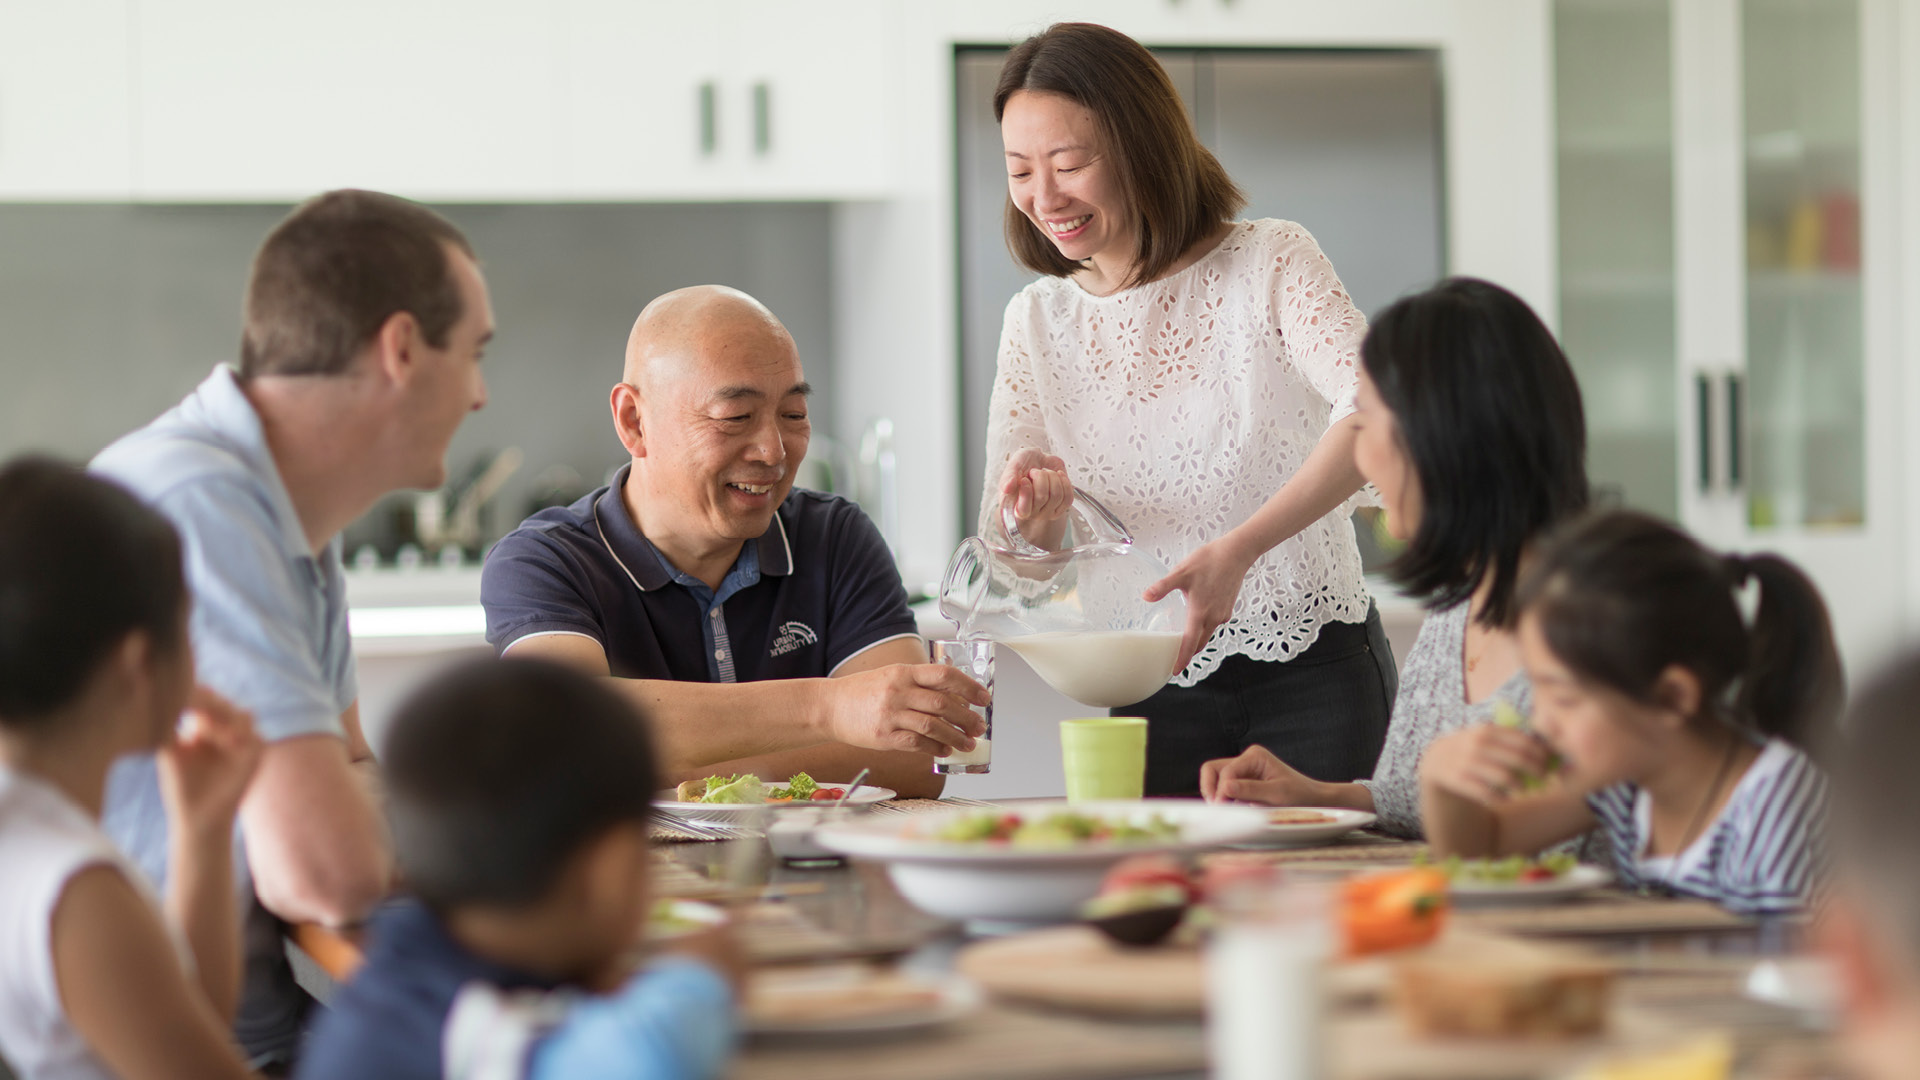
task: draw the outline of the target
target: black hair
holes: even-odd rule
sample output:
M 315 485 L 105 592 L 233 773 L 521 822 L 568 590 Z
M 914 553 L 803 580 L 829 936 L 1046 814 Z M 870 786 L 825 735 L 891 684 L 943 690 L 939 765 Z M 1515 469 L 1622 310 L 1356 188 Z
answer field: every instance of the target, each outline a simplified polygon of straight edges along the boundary
M 183 646 L 187 599 L 179 538 L 167 520 L 117 484 L 51 458 L 28 456 L 0 466 L 0 725 L 29 730 L 78 698 L 98 669 L 131 633 L 145 632 L 161 651 Z
M 1522 607 L 1536 616 L 1548 646 L 1576 675 L 1652 704 L 1657 681 L 1671 664 L 1688 669 L 1701 683 L 1704 712 L 1807 747 L 1817 743 L 1838 712 L 1842 697 L 1841 667 L 1825 605 L 1813 583 L 1791 563 L 1775 555 L 1721 555 L 1707 549 L 1678 528 L 1644 513 L 1617 509 L 1578 521 L 1552 536 L 1524 577 L 1519 598 Z M 1736 595 L 1750 579 L 1758 585 L 1758 604 L 1749 628 Z
M 576 853 L 620 823 L 647 821 L 657 780 L 656 762 L 641 712 L 600 679 L 542 661 L 485 659 L 453 667 L 430 680 L 402 704 L 388 733 L 382 758 L 396 853 L 403 879 L 421 900 L 440 912 L 463 907 L 523 908 L 546 897 Z
M 1401 587 L 1437 610 L 1465 602 L 1489 575 L 1492 582 L 1479 620 L 1487 626 L 1512 626 L 1512 595 L 1523 550 L 1538 534 L 1586 508 L 1590 494 L 1585 469 L 1586 433 L 1579 386 L 1562 350 L 1531 308 L 1507 289 L 1479 279 L 1455 277 L 1395 302 L 1374 319 L 1360 351 L 1365 370 L 1396 422 L 1399 439 L 1417 474 L 1422 498 L 1420 524 L 1407 549 L 1389 568 Z
M 1832 779 L 1832 819 L 1838 866 L 1846 880 L 1865 889 L 1864 900 L 1885 931 L 1895 934 L 1908 966 L 1920 966 L 1920 816 L 1914 813 L 1911 776 L 1914 762 L 1920 760 L 1920 651 L 1909 650 L 1877 674 L 1853 700 L 1840 730 L 1828 739 L 1822 761 Z

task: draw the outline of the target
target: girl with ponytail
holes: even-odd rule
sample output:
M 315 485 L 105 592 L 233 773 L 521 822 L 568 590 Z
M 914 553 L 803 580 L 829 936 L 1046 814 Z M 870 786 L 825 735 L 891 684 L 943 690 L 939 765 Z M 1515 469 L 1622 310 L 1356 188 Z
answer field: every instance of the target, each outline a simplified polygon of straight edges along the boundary
M 1534 853 L 1599 827 L 1609 836 L 1622 886 L 1705 897 L 1741 914 L 1792 911 L 1805 906 L 1814 887 L 1828 785 L 1804 749 L 1820 740 L 1842 703 L 1840 667 L 1825 606 L 1806 575 L 1777 555 L 1717 555 L 1670 525 L 1642 514 L 1619 511 L 1582 519 L 1549 541 L 1523 575 L 1518 592 L 1520 652 L 1534 690 L 1531 730 L 1483 724 L 1433 742 L 1421 762 L 1422 800 L 1429 838 L 1440 853 L 1473 856 Z M 1757 594 L 1748 618 L 1741 602 L 1750 589 Z

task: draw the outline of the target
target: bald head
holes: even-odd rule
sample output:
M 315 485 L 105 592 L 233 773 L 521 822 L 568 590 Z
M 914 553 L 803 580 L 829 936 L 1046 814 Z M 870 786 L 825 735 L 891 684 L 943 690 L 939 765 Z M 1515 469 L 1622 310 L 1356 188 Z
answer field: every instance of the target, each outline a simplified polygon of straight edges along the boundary
M 639 315 L 629 337 L 622 382 L 611 389 L 610 403 L 616 430 L 633 459 L 623 495 L 646 535 L 684 571 L 713 559 L 723 575 L 742 542 L 762 535 L 793 483 L 809 443 L 808 387 L 792 335 L 762 303 L 735 289 L 709 285 L 677 290 L 653 300 Z
M 679 289 L 660 296 L 645 307 L 632 327 L 626 349 L 623 381 L 643 390 L 691 375 L 711 374 L 714 368 L 763 359 L 777 364 L 797 361 L 797 346 L 784 326 L 764 304 L 740 290 L 718 285 L 702 285 Z

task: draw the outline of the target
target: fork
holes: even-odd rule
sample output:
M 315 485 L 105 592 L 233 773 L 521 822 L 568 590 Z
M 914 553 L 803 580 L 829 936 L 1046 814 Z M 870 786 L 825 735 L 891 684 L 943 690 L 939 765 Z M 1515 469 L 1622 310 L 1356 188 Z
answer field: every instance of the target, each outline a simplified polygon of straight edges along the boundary
M 664 811 L 657 811 L 659 818 L 663 823 L 707 839 L 728 840 L 757 837 L 761 834 L 757 829 L 694 820 Z

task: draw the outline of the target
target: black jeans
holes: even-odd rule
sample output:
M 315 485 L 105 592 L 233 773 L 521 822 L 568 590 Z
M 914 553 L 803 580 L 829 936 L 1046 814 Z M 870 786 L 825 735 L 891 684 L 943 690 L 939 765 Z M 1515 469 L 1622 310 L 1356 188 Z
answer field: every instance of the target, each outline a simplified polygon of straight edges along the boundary
M 1145 716 L 1149 721 L 1145 793 L 1150 796 L 1193 796 L 1199 793 L 1199 768 L 1206 760 L 1233 756 L 1259 743 L 1295 769 L 1316 780 L 1344 782 L 1371 776 L 1384 741 L 1397 688 L 1397 669 L 1376 608 L 1371 606 L 1364 624 L 1333 622 L 1324 626 L 1313 646 L 1289 661 L 1263 661 L 1240 655 L 1227 658 L 1215 672 L 1190 689 L 1169 685 L 1140 703 L 1112 710 L 1112 715 Z

